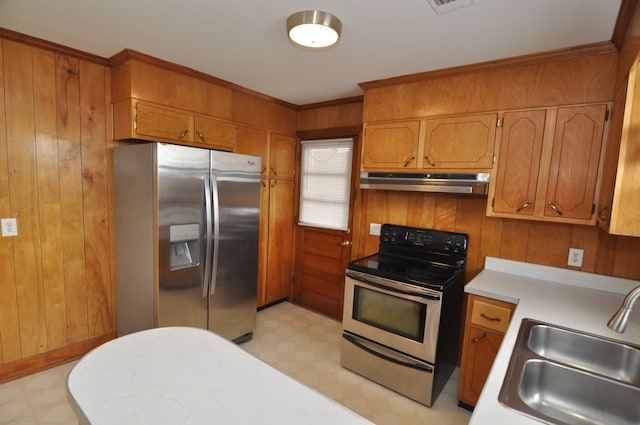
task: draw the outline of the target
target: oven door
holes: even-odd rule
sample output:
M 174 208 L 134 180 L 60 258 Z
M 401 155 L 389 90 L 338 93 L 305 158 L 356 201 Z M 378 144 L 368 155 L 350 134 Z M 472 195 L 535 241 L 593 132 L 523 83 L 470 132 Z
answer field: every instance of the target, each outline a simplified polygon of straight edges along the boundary
M 436 291 L 364 273 L 348 270 L 345 282 L 345 291 L 343 317 L 343 330 L 428 362 L 435 363 L 436 349 L 441 308 L 441 293 Z

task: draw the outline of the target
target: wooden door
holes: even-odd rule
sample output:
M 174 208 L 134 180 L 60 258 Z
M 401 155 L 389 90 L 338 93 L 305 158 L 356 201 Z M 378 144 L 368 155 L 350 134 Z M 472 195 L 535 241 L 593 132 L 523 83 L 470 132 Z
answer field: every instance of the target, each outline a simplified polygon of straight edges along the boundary
M 426 120 L 426 127 L 423 159 L 423 168 L 428 169 L 432 168 L 443 169 L 490 169 L 493 165 L 493 158 L 496 129 L 497 113 L 432 119 Z
M 268 242 L 267 257 L 262 259 L 266 262 L 266 273 L 265 304 L 290 297 L 293 255 L 293 236 L 292 229 L 294 229 L 294 202 L 295 196 L 294 189 L 295 185 L 293 179 L 276 179 L 268 179 L 269 189 Z
M 262 159 L 262 176 L 267 178 L 268 174 L 268 138 L 268 134 L 266 130 L 258 129 L 250 127 L 240 126 L 238 128 L 237 141 L 237 152 L 243 154 L 258 156 Z
M 495 192 L 492 203 L 493 213 L 513 213 L 530 216 L 534 213 L 534 209 L 537 189 L 546 114 L 545 109 L 528 111 L 508 112 L 504 114 L 504 124 L 503 124 L 495 185 Z
M 414 120 L 401 122 L 368 124 L 366 125 L 363 145 L 362 168 L 365 170 L 380 170 L 415 169 L 417 165 L 420 136 L 420 121 Z
M 558 108 L 549 173 L 545 204 L 544 215 L 548 217 L 561 217 L 565 219 L 580 219 L 589 220 L 593 215 L 595 192 L 601 154 L 605 117 L 607 108 L 606 104 Z
M 459 392 L 458 396 L 460 401 L 471 406 L 475 406 L 486 381 L 494 361 L 503 339 L 503 334 L 495 333 L 471 325 L 465 335 L 465 368 L 461 372 Z
M 297 139 L 292 136 L 275 133 L 272 133 L 270 139 L 269 168 L 269 172 L 272 177 L 285 178 L 293 178 L 295 167 L 295 159 L 297 143 Z
M 296 229 L 296 244 L 294 278 L 292 297 L 293 301 L 314 310 L 338 319 L 342 318 L 345 272 L 347 264 L 351 258 L 353 211 L 356 177 L 359 172 L 358 138 L 354 136 L 352 156 L 349 211 L 346 231 L 326 229 L 308 226 L 298 225 Z

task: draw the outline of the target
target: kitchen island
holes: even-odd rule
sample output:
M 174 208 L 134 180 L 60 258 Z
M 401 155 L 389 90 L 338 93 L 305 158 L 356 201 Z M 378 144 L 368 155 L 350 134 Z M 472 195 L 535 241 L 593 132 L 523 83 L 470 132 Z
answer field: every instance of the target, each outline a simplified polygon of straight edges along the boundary
M 534 425 L 540 422 L 501 405 L 498 398 L 522 320 L 528 318 L 638 345 L 640 341 L 640 307 L 632 312 L 626 333 L 617 333 L 607 327 L 608 320 L 618 309 L 627 293 L 640 283 L 636 281 L 558 268 L 487 257 L 484 270 L 465 286 L 465 292 L 517 304 L 510 323 L 470 421 L 469 425 Z
M 370 422 L 324 396 L 287 376 L 252 356 L 233 343 L 205 330 L 183 327 L 165 327 L 129 334 L 98 347 L 82 358 L 69 374 L 67 384 L 69 400 L 82 424 L 100 425 L 127 424 L 244 424 L 301 424 L 364 425 Z

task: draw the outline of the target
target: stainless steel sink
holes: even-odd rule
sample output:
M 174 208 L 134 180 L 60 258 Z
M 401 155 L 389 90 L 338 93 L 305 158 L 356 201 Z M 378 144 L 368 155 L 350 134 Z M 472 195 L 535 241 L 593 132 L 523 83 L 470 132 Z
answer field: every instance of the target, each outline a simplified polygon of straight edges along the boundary
M 530 329 L 527 347 L 540 356 L 563 363 L 567 365 L 583 369 L 640 386 L 640 349 L 626 344 L 609 340 L 583 333 L 543 324 L 533 324 Z
M 504 405 L 530 417 L 549 424 L 580 425 L 640 424 L 640 347 L 524 318 L 498 400 Z

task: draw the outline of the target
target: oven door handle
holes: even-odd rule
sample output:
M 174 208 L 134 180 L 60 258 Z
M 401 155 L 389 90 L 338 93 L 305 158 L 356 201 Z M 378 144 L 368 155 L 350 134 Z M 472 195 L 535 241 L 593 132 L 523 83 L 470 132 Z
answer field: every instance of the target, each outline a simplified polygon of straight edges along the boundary
M 398 286 L 394 286 L 387 284 L 368 279 L 358 274 L 352 273 L 347 270 L 346 276 L 358 281 L 383 289 L 399 292 L 409 295 L 425 298 L 438 301 L 441 297 L 431 293 L 419 291 L 414 291 L 403 288 Z
M 356 337 L 347 334 L 343 334 L 343 338 L 353 344 L 357 347 L 371 354 L 384 360 L 388 361 L 407 367 L 415 369 L 429 373 L 433 373 L 433 368 L 419 363 L 403 361 L 403 360 L 386 355 L 375 350 L 358 341 Z

